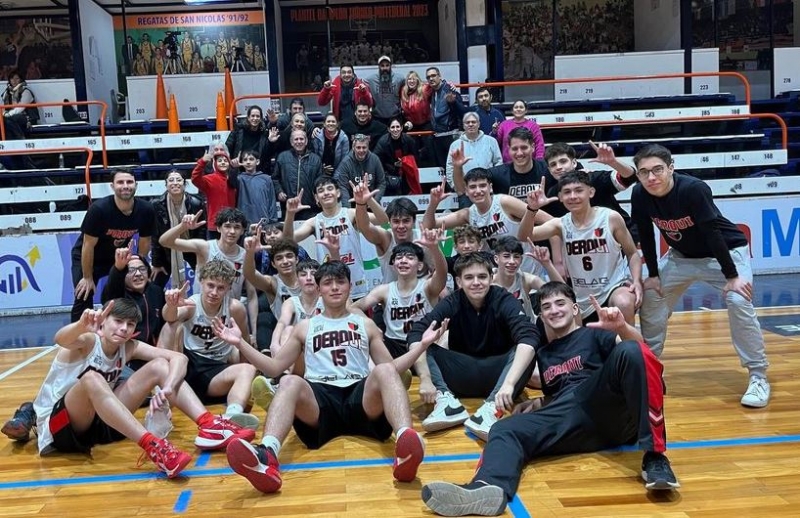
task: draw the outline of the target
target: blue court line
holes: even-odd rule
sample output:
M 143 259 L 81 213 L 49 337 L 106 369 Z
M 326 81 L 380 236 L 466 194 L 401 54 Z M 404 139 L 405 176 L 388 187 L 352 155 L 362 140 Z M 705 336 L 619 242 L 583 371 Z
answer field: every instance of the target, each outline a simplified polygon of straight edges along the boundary
M 208 463 L 210 459 L 210 452 L 206 451 L 203 451 L 198 457 L 195 463 L 195 468 L 200 468 L 205 467 Z
M 180 493 L 172 511 L 178 513 L 182 513 L 186 511 L 190 500 L 192 495 L 192 490 L 185 490 Z
M 166 478 L 165 473 L 151 472 L 98 476 L 0 482 L 0 490 L 23 489 L 105 483 L 140 481 Z M 677 442 L 668 444 L 668 449 L 672 450 L 777 444 L 800 442 L 800 434 L 792 435 Z M 281 471 L 312 470 L 371 467 L 393 464 L 393 458 L 381 458 L 379 459 L 363 459 L 339 461 L 327 461 L 291 464 L 281 465 Z M 458 454 L 426 456 L 424 462 L 429 464 L 468 461 L 477 461 L 480 456 L 479 452 L 469 454 Z M 182 472 L 181 476 L 197 477 L 220 476 L 234 474 L 231 468 L 188 469 Z M 637 446 L 623 446 L 605 451 L 614 452 L 639 451 Z
M 515 518 L 531 518 L 531 515 L 526 508 L 517 494 L 513 499 L 508 502 L 508 508 L 511 512 Z

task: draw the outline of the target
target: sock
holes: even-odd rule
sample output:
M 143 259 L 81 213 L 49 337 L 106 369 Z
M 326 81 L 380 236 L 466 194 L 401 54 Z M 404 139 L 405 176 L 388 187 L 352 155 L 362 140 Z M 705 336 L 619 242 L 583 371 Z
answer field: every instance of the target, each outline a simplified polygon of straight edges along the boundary
M 205 413 L 199 416 L 196 422 L 200 427 L 213 424 L 215 417 L 214 415 L 207 411 Z
M 142 449 L 146 450 L 153 443 L 158 441 L 158 438 L 151 433 L 147 432 L 139 439 L 138 444 Z
M 410 429 L 407 427 L 401 427 L 396 431 L 395 435 L 396 441 L 406 430 Z
M 234 414 L 238 414 L 242 413 L 244 409 L 242 405 L 234 403 L 235 404 L 229 404 L 226 409 L 224 414 L 225 416 L 229 416 Z
M 264 435 L 262 439 L 261 444 L 270 449 L 272 449 L 276 456 L 277 457 L 279 453 L 281 447 L 281 443 L 275 436 L 269 435 Z

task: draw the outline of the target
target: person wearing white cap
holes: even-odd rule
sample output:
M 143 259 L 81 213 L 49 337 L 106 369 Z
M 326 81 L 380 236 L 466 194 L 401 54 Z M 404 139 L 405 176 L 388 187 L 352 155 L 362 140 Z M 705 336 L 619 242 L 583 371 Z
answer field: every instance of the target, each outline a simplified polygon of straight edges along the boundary
M 378 60 L 378 72 L 367 79 L 374 100 L 373 117 L 388 126 L 391 119 L 396 118 L 401 116 L 400 100 L 400 90 L 404 83 L 404 79 L 402 75 L 392 71 L 392 58 L 387 55 L 383 55 Z

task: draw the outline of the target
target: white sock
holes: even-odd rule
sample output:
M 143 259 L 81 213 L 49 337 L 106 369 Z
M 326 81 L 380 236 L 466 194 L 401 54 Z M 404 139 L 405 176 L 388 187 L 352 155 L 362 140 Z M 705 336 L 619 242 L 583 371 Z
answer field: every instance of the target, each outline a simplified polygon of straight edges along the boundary
M 410 429 L 407 427 L 400 427 L 396 432 L 395 436 L 396 440 L 407 430 Z
M 268 448 L 272 449 L 276 456 L 277 457 L 279 453 L 281 447 L 281 443 L 275 436 L 269 435 L 264 435 L 261 441 L 261 444 Z
M 239 404 L 229 404 L 226 409 L 225 414 L 225 416 L 229 416 L 235 414 L 239 414 L 243 412 L 243 406 Z

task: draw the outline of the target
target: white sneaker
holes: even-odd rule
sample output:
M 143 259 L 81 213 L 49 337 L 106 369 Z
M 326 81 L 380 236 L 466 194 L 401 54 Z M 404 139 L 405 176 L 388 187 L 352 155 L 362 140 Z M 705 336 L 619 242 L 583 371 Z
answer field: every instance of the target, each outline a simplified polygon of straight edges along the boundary
M 436 401 L 434 409 L 422 423 L 423 429 L 428 432 L 432 432 L 447 429 L 464 423 L 468 419 L 469 414 L 458 399 L 451 392 L 437 392 Z
M 748 387 L 741 399 L 741 404 L 746 407 L 761 408 L 766 407 L 769 401 L 771 392 L 770 385 L 766 378 L 756 375 L 751 375 L 750 378 Z
M 486 401 L 465 423 L 465 428 L 484 441 L 488 441 L 489 432 L 491 428 L 499 419 L 503 415 L 502 411 L 498 411 L 494 401 Z

